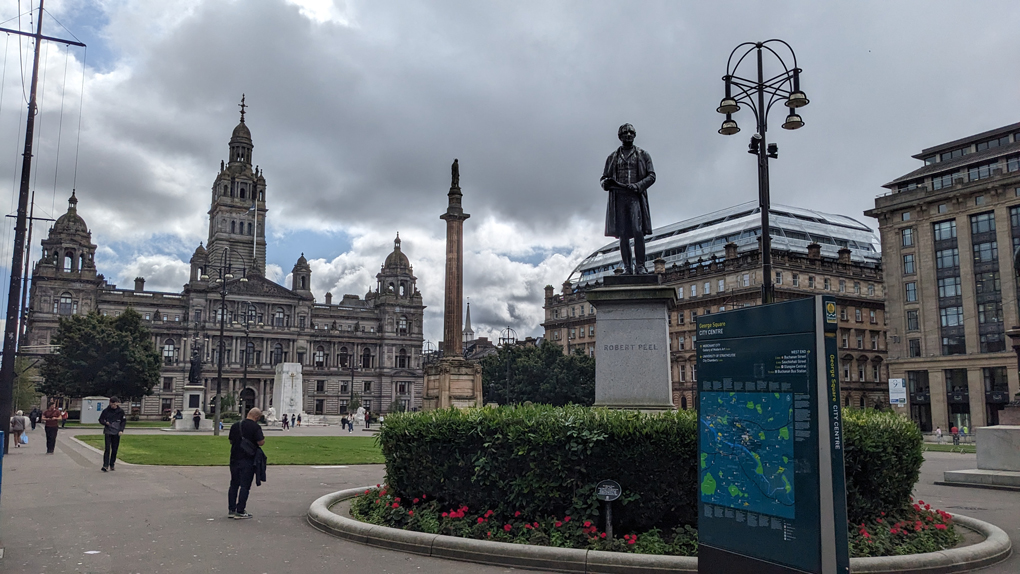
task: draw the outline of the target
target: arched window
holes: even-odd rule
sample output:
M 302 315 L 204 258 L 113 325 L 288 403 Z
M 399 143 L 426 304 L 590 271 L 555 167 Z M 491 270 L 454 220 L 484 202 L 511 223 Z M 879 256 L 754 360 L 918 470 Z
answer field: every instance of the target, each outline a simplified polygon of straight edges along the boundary
M 366 348 L 363 353 L 362 358 L 362 369 L 372 369 L 372 358 L 371 351 Z
M 63 271 L 68 272 L 73 271 L 74 259 L 74 254 L 72 251 L 68 251 L 65 255 L 64 260 Z
M 278 308 L 274 314 L 274 325 L 278 327 L 284 327 L 284 312 L 282 308 Z
M 349 353 L 347 347 L 344 346 L 339 349 L 338 358 L 338 365 L 344 368 L 348 367 L 349 357 Z
M 241 199 L 245 199 L 246 197 L 246 190 L 243 184 L 240 188 L 239 193 L 239 198 Z
M 687 410 L 688 406 L 687 397 L 682 395 L 681 400 L 681 407 L 683 410 Z
M 84 253 L 79 256 L 79 262 L 78 269 L 84 269 L 86 260 Z
M 847 394 L 844 399 L 844 407 L 848 407 L 850 406 L 851 398 L 849 394 Z
M 254 365 L 255 347 L 255 343 L 249 342 L 246 349 L 243 359 L 246 363 L 250 365 Z
M 862 394 L 859 400 L 859 405 L 861 409 L 865 408 L 865 396 L 863 395 Z
M 408 335 L 408 320 L 406 316 L 400 316 L 398 323 L 398 334 L 403 335 Z
M 317 367 L 326 367 L 326 359 L 323 346 L 318 346 L 314 354 L 314 365 Z
M 249 222 L 247 225 L 247 233 L 250 237 L 253 233 L 252 223 Z
M 302 290 L 306 289 L 306 278 L 302 276 L 303 277 L 300 277 L 299 281 L 300 287 L 298 288 Z
M 408 368 L 408 358 L 407 351 L 403 348 L 399 350 L 397 358 L 397 368 Z
M 175 346 L 175 341 L 172 339 L 166 339 L 164 342 L 162 354 L 164 365 L 172 365 L 176 363 L 177 352 Z
M 399 288 L 399 294 L 402 298 L 403 297 L 407 296 L 407 291 L 406 282 L 401 282 Z
M 234 234 L 235 232 L 236 234 L 236 221 L 233 221 L 232 219 L 230 226 L 230 233 Z
M 389 285 L 388 291 L 395 292 L 396 292 L 395 284 L 392 282 L 390 282 Z
M 279 364 L 279 363 L 283 362 L 283 348 L 281 344 L 277 343 L 273 349 L 273 365 Z
M 53 306 L 55 307 L 54 312 L 65 316 L 73 314 L 74 304 L 70 292 L 61 294 L 58 302 Z
M 222 188 L 222 194 L 223 196 L 227 196 L 228 194 L 228 185 L 224 184 Z

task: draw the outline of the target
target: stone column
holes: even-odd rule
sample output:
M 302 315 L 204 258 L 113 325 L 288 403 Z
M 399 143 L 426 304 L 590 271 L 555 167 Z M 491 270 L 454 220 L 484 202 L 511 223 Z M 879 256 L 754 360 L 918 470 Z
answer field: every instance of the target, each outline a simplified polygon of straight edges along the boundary
M 444 356 L 461 356 L 463 347 L 462 342 L 463 276 L 463 222 L 470 217 L 462 208 L 462 194 L 459 185 L 459 167 L 456 159 L 454 165 L 455 175 L 448 196 L 448 210 L 439 218 L 447 222 L 444 318 Z

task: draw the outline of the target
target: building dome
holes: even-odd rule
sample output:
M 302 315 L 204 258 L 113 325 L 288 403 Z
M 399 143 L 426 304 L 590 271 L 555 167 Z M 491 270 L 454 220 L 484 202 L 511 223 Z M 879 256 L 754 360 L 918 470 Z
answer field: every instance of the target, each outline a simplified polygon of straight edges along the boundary
M 408 258 L 402 252 L 400 247 L 401 241 L 398 233 L 394 242 L 394 251 L 385 259 L 384 267 L 388 269 L 405 269 L 411 267 Z
M 197 248 L 194 253 L 194 256 L 205 256 L 207 252 L 202 243 L 200 241 L 200 245 Z
M 231 139 L 242 139 L 251 140 L 251 134 L 249 129 L 246 125 L 243 120 L 234 128 L 232 134 Z
M 76 209 L 77 201 L 74 190 L 68 201 L 69 203 L 68 211 L 63 215 L 57 219 L 53 227 L 53 231 L 76 233 L 76 232 L 87 233 L 88 228 L 84 220 L 78 215 Z

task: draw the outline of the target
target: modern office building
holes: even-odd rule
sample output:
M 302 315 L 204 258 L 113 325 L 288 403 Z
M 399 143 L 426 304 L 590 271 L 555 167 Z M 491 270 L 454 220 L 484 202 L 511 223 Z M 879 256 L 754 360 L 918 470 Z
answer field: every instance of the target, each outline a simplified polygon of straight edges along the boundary
M 883 272 L 875 232 L 855 219 L 798 208 L 773 205 L 770 215 L 776 300 L 780 301 L 820 294 L 835 295 L 840 313 L 839 334 L 841 387 L 844 405 L 859 407 L 882 407 L 888 405 L 888 380 L 885 364 L 886 347 Z M 676 288 L 679 303 L 669 316 L 673 402 L 679 408 L 694 408 L 696 397 L 696 320 L 697 316 L 761 303 L 760 212 L 756 203 L 747 203 L 656 229 L 647 240 L 647 255 L 662 283 Z M 622 265 L 617 241 L 597 250 L 578 265 L 557 294 L 552 286 L 545 287 L 545 338 L 563 347 L 565 353 L 580 351 L 597 356 L 596 309 L 584 299 L 586 289 L 600 285 L 602 278 Z
M 1018 323 L 1017 285 L 1012 256 L 1020 245 L 1020 122 L 928 148 L 913 156 L 924 165 L 884 185 L 887 190 L 866 214 L 878 219 L 886 277 L 890 343 L 888 362 L 890 376 L 907 379 L 910 414 L 925 431 L 938 426 L 975 427 L 998 424 L 998 413 L 1018 389 L 1017 360 L 1008 343 L 1007 328 Z

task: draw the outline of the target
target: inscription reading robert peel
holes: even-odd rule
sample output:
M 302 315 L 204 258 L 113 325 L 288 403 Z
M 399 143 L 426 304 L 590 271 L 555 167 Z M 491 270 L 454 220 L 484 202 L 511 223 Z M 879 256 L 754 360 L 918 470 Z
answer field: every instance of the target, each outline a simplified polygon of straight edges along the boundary
M 628 351 L 632 350 L 655 351 L 659 350 L 657 344 L 620 344 L 616 345 L 604 345 L 604 351 Z

